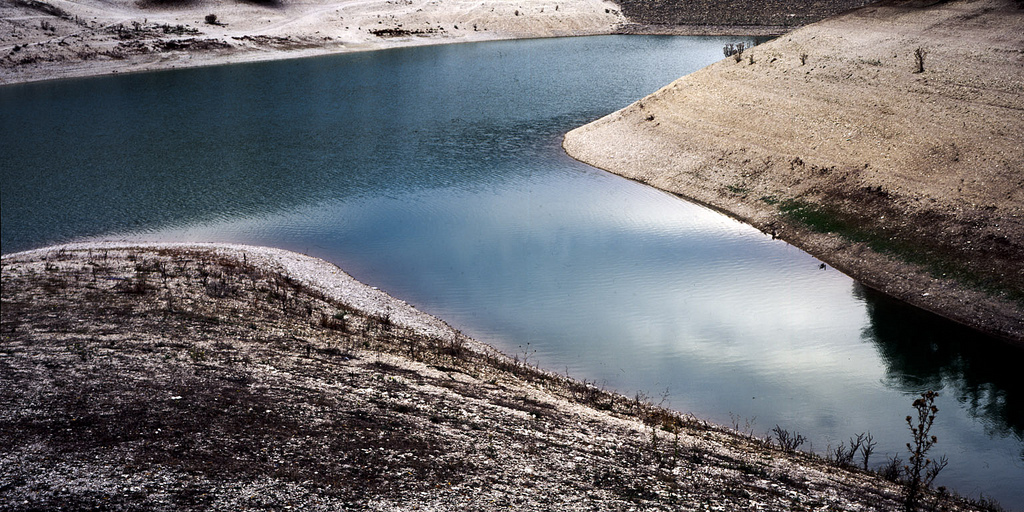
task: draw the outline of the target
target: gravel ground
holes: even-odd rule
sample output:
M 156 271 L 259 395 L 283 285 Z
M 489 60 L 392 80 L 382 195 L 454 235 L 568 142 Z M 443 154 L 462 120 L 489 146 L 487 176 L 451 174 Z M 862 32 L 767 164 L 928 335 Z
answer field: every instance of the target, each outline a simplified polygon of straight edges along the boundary
M 99 509 L 104 510 L 495 510 L 895 510 L 902 505 L 903 487 L 871 473 L 806 454 L 781 450 L 775 441 L 755 438 L 532 367 L 469 339 L 439 321 L 358 282 L 327 262 L 280 250 L 238 246 L 182 245 L 120 246 L 111 244 L 63 246 L 2 257 L 2 342 L 0 352 L 0 508 L 7 510 Z M 942 510 L 980 510 L 980 506 L 944 496 Z M 930 506 L 940 498 L 931 494 L 921 501 Z

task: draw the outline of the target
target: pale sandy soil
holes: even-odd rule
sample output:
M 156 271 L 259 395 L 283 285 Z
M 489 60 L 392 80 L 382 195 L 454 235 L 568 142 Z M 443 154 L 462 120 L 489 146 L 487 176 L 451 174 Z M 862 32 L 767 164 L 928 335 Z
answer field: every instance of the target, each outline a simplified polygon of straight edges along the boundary
M 884 2 L 805 27 L 748 51 L 738 62 L 731 57 L 679 80 L 631 106 L 567 134 L 563 145 L 571 155 L 595 166 L 706 203 L 794 243 L 868 285 L 909 302 L 1019 343 L 1024 342 L 1024 33 L 1023 5 L 1010 0 L 978 0 L 940 3 Z M 924 72 L 915 72 L 915 49 L 926 50 Z
M 818 510 L 887 511 L 901 509 L 903 487 L 862 469 L 862 453 L 848 464 L 780 449 L 778 441 L 729 430 L 533 367 L 469 339 L 439 321 L 358 282 L 328 262 L 281 250 L 239 246 L 102 244 L 57 247 L 3 256 L 0 320 L 0 508 L 7 510 L 496 510 Z M 919 502 L 930 510 L 985 510 L 961 499 L 929 494 Z M 885 462 L 877 453 L 869 464 L 873 468 Z
M 366 0 L 274 0 L 243 2 L 212 0 L 165 2 L 158 0 L 6 0 L 0 4 L 0 84 L 80 76 L 285 58 L 405 46 L 518 38 L 607 34 L 625 21 L 616 5 L 610 1 L 594 0 Z M 213 13 L 218 24 L 205 23 L 205 17 Z

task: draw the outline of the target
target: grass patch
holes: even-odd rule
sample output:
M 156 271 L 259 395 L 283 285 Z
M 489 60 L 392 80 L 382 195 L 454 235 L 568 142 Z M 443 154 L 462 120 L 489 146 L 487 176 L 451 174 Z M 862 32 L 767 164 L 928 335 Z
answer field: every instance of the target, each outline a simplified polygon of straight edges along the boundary
M 797 221 L 814 231 L 825 233 L 835 233 L 855 241 L 866 241 L 866 234 L 855 225 L 841 218 L 838 214 L 825 207 L 799 200 L 787 200 L 779 206 L 779 211 L 791 219 Z
M 799 223 L 813 231 L 824 233 L 833 233 L 853 242 L 864 243 L 874 251 L 908 263 L 920 266 L 936 278 L 950 278 L 981 291 L 995 295 L 1001 295 L 1024 306 L 1024 291 L 1002 282 L 999 278 L 975 270 L 970 260 L 964 261 L 960 254 L 929 241 L 903 236 L 895 229 L 887 231 L 886 226 L 867 221 L 855 215 L 846 214 L 835 208 L 794 199 L 783 201 L 778 205 L 779 211 L 791 220 Z

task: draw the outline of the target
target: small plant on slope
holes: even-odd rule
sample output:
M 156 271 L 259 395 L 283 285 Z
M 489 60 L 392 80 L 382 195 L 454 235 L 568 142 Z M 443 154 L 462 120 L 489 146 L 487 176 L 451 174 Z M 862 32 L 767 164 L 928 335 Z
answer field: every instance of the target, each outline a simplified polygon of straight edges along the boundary
M 937 437 L 930 434 L 938 409 L 933 403 L 939 395 L 933 391 L 927 391 L 912 403 L 917 413 L 916 424 L 915 419 L 910 414 L 905 418 L 912 434 L 912 442 L 907 443 L 907 447 L 911 454 L 904 469 L 906 480 L 906 498 L 905 502 L 906 510 L 913 511 L 922 492 L 929 487 L 943 468 L 949 463 L 944 455 L 939 460 L 928 458 L 927 454 L 937 442 Z
M 927 51 L 919 47 L 914 50 L 915 65 L 915 69 L 914 73 L 924 73 L 924 64 Z
M 771 431 L 774 433 L 780 448 L 785 451 L 794 451 L 806 441 L 805 437 L 798 433 L 791 433 L 787 430 L 783 429 L 777 424 L 776 427 Z

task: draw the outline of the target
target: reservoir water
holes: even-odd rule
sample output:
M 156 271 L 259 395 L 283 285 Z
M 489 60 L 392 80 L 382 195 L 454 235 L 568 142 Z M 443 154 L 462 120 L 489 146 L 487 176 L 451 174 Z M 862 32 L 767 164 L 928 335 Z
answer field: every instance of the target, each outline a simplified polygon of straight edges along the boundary
M 930 389 L 940 392 L 934 453 L 950 459 L 938 482 L 970 497 L 994 497 L 1011 510 L 1024 508 L 1024 387 L 1017 375 L 1024 356 L 977 334 L 879 295 L 794 248 L 720 214 L 571 160 L 559 147 L 563 132 L 609 113 L 722 56 L 722 46 L 741 39 L 613 36 L 441 46 L 0 87 L 0 170 L 2 174 L 2 252 L 8 253 L 60 242 L 91 239 L 237 242 L 281 247 L 319 256 L 479 339 L 548 368 L 631 395 L 639 391 L 680 410 L 762 436 L 777 425 L 810 438 L 804 448 L 823 453 L 857 433 L 870 432 L 879 443 L 872 465 L 903 451 L 911 436 L 904 420 L 916 395 Z

